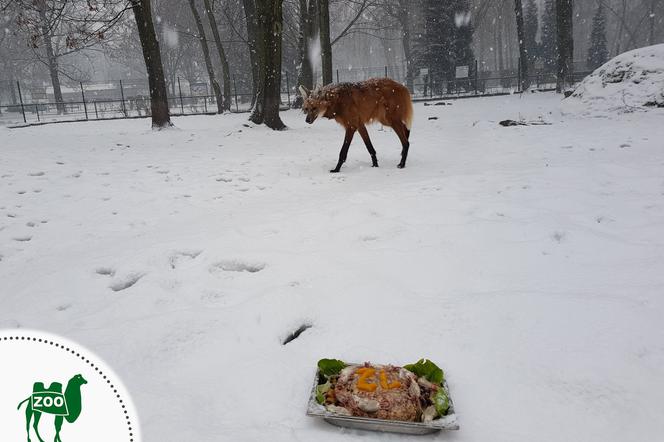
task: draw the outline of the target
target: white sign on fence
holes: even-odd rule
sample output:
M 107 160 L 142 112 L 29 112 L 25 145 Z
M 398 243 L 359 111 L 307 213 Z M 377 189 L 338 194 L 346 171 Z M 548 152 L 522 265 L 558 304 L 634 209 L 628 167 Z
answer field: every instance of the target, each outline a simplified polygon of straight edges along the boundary
M 31 95 L 33 100 L 45 100 L 47 97 L 46 92 L 46 88 L 44 87 L 33 87 L 31 91 Z
M 198 82 L 196 83 L 191 83 L 190 86 L 192 96 L 204 96 L 208 94 L 208 90 L 207 83 L 202 82 Z
M 427 68 L 421 68 L 420 71 L 420 76 L 424 76 L 428 75 L 429 71 L 429 69 Z
M 457 79 L 462 78 L 468 78 L 469 76 L 469 66 L 457 66 L 456 69 L 456 77 Z

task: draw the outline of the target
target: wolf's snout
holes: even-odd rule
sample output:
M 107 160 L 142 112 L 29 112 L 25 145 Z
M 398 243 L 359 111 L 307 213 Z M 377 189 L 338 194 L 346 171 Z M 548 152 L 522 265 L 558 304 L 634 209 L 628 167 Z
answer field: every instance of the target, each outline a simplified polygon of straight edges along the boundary
M 308 115 L 307 116 L 305 120 L 308 124 L 312 124 L 314 122 L 315 118 Z

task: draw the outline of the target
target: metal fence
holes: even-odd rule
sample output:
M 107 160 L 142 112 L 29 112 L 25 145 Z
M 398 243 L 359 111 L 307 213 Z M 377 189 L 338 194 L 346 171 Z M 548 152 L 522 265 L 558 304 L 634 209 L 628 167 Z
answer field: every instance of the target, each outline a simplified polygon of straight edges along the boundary
M 56 103 L 50 86 L 29 84 L 21 81 L 0 81 L 0 125 L 18 126 L 56 122 L 98 120 L 146 117 L 150 115 L 150 101 L 147 80 L 119 81 L 112 82 L 67 84 L 62 86 L 63 103 Z M 521 80 L 517 71 L 490 72 L 474 69 L 467 78 L 449 79 L 418 75 L 413 82 L 413 99 L 432 99 L 519 93 Z M 214 114 L 217 110 L 216 100 L 208 84 L 204 82 L 191 82 L 178 78 L 169 88 L 169 105 L 172 116 Z M 399 66 L 385 66 L 336 70 L 336 81 L 357 81 L 373 77 L 388 76 L 404 83 L 406 70 Z M 234 77 L 231 86 L 231 112 L 246 112 L 250 110 L 252 94 L 246 91 L 238 91 Z M 531 87 L 541 90 L 549 90 L 556 87 L 556 74 L 539 72 L 529 77 Z M 281 96 L 284 109 L 289 107 L 296 96 L 296 86 L 285 73 Z M 574 81 L 582 79 L 589 72 L 574 73 Z
M 58 122 L 100 120 L 130 118 L 142 118 L 150 115 L 151 107 L 147 80 L 139 81 L 126 81 L 68 84 L 62 86 L 63 103 L 56 103 L 51 86 L 27 85 L 19 81 L 0 83 L 0 125 L 17 126 Z M 211 89 L 206 83 L 178 79 L 173 87 L 169 89 L 168 100 L 171 116 L 213 114 L 217 113 L 216 97 L 210 93 Z M 231 87 L 231 112 L 247 112 L 251 105 L 252 94 Z M 283 86 L 282 101 L 288 107 L 293 99 L 293 87 Z

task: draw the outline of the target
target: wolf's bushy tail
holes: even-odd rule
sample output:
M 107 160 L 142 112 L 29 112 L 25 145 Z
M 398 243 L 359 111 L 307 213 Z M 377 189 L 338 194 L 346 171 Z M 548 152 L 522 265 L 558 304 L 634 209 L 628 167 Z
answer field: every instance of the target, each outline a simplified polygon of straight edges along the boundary
M 402 121 L 406 126 L 408 130 L 411 130 L 413 117 L 413 107 L 410 93 L 407 88 L 403 87 L 403 92 L 404 92 L 402 97 L 403 103 L 403 112 Z
M 27 398 L 19 403 L 17 407 L 17 410 L 19 410 L 23 403 L 24 403 L 30 400 L 30 397 Z

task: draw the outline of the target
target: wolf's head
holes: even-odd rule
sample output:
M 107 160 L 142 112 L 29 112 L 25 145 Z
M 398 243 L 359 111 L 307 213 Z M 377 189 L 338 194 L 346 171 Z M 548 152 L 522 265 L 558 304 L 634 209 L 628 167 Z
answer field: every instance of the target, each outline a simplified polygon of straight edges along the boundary
M 313 92 L 307 90 L 304 86 L 300 86 L 299 89 L 304 99 L 302 109 L 306 116 L 305 122 L 311 124 L 320 116 L 324 116 L 331 103 L 326 100 L 318 90 L 314 90 Z

